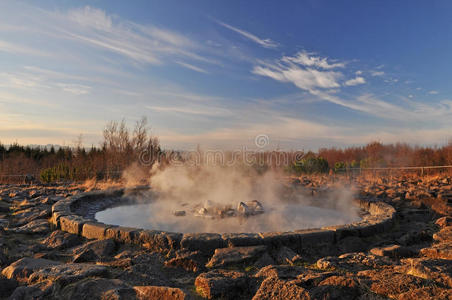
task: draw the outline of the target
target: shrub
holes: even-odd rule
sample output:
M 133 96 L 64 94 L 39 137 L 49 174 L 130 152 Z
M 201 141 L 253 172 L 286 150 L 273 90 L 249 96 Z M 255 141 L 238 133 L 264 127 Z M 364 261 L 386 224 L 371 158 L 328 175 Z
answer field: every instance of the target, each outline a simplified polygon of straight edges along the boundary
M 346 163 L 344 162 L 336 162 L 334 166 L 334 169 L 335 173 L 345 172 L 346 167 Z
M 308 158 L 303 158 L 302 160 L 295 162 L 292 168 L 293 172 L 297 174 L 306 174 L 325 173 L 327 172 L 329 168 L 327 160 L 321 157 L 306 157 Z

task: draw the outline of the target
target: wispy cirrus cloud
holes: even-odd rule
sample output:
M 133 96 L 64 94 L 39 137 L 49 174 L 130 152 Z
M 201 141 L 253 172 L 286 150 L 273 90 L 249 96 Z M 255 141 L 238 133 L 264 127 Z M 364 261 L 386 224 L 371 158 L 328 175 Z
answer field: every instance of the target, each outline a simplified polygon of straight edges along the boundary
M 208 74 L 209 72 L 204 69 L 201 68 L 188 63 L 183 62 L 179 61 L 175 61 L 175 63 L 180 65 L 188 69 L 201 73 Z
M 86 54 L 99 55 L 99 51 L 104 51 L 122 58 L 124 63 L 131 61 L 138 65 L 160 65 L 177 61 L 191 66 L 193 71 L 205 70 L 197 64 L 220 64 L 213 56 L 206 57 L 199 42 L 173 30 L 156 26 L 150 24 L 144 25 L 108 13 L 104 10 L 89 6 L 62 11 L 49 11 L 37 8 L 23 3 L 15 5 L 7 2 L 5 9 L 12 8 L 21 11 L 21 15 L 28 20 L 26 24 L 10 15 L 0 15 L 0 32 L 20 32 L 24 34 L 34 33 L 34 37 L 44 38 L 59 46 L 60 51 L 65 48 L 69 58 L 78 59 Z M 36 44 L 31 47 L 22 45 L 15 41 L 0 40 L 0 51 L 52 57 L 56 51 L 44 43 Z M 74 47 L 78 47 L 82 45 L 86 46 L 79 53 L 72 51 Z
M 265 48 L 277 48 L 279 44 L 275 42 L 270 39 L 263 39 L 247 31 L 238 28 L 223 22 L 216 20 L 216 24 L 217 23 L 222 26 L 239 34 L 245 38 L 252 41 Z
M 341 95 L 342 89 L 352 86 L 360 85 L 366 83 L 366 79 L 362 76 L 356 76 L 362 74 L 362 71 L 354 72 L 356 77 L 352 78 L 347 78 L 346 73 L 346 63 L 335 60 L 331 60 L 326 57 L 315 56 L 317 55 L 303 51 L 291 56 L 284 56 L 280 59 L 274 62 L 262 62 L 258 65 L 253 67 L 252 73 L 258 75 L 271 78 L 281 82 L 290 83 L 303 90 L 308 92 L 319 99 L 325 101 L 359 112 L 385 119 L 400 120 L 402 115 L 405 121 L 412 122 L 418 120 L 429 120 L 437 122 L 437 118 L 448 118 L 452 116 L 452 102 L 447 100 L 436 103 L 429 104 L 407 100 L 400 102 L 383 100 L 370 93 L 364 93 L 360 95 L 346 96 Z M 371 76 L 380 76 L 384 75 L 384 71 L 372 71 Z M 375 69 L 379 70 L 384 66 L 379 66 Z

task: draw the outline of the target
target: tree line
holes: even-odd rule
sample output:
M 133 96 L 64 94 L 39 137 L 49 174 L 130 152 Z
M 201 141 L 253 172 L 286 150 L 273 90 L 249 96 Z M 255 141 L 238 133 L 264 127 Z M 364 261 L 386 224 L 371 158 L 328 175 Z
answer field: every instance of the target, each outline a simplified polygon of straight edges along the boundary
M 6 146 L 0 143 L 0 181 L 8 181 L 10 175 L 24 175 L 29 174 L 43 182 L 68 181 L 75 181 L 95 178 L 99 180 L 108 179 L 118 179 L 126 168 L 135 163 L 141 168 L 149 170 L 157 160 L 166 163 L 176 156 L 183 157 L 183 151 L 163 151 L 157 137 L 152 134 L 145 117 L 136 122 L 134 128 L 128 128 L 124 120 L 120 122 L 112 121 L 107 124 L 103 132 L 103 140 L 100 145 L 89 148 L 82 147 L 81 142 L 72 147 L 60 147 L 24 146 L 16 143 Z M 305 174 L 334 172 L 339 173 L 348 169 L 362 169 L 380 167 L 433 166 L 452 165 L 452 143 L 442 146 L 415 146 L 403 143 L 385 144 L 378 142 L 373 142 L 363 146 L 358 146 L 343 148 L 322 148 L 315 152 L 307 152 L 300 156 L 294 152 L 270 151 L 256 154 L 264 164 L 255 164 L 259 171 L 264 171 L 270 168 L 283 168 L 290 173 Z M 276 158 L 281 157 L 287 158 L 284 165 L 278 164 Z

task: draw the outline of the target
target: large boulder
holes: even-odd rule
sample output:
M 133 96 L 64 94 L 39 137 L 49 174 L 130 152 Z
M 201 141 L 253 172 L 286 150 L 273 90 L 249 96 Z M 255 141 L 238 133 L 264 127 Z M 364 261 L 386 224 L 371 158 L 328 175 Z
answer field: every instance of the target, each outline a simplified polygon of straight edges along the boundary
M 44 259 L 34 258 L 30 258 L 26 257 L 19 260 L 13 263 L 7 267 L 2 271 L 2 275 L 9 279 L 13 278 L 19 281 L 27 281 L 29 276 L 36 271 L 52 266 L 61 264 L 60 262 Z
M 51 280 L 47 280 L 38 283 L 25 286 L 21 286 L 15 289 L 13 293 L 9 298 L 11 300 L 24 300 L 45 299 L 50 299 L 55 298 L 53 294 L 55 290 L 55 285 Z
M 33 283 L 40 282 L 46 280 L 50 280 L 53 282 L 57 282 L 63 286 L 76 281 L 89 277 L 104 277 L 108 275 L 108 269 L 104 266 L 88 264 L 63 264 L 61 265 L 51 266 L 40 270 L 33 273 L 29 278 L 29 283 Z
M 77 235 L 65 232 L 60 230 L 56 230 L 51 233 L 43 242 L 42 240 L 42 244 L 50 248 L 59 249 L 71 248 L 82 243 L 82 239 Z
M 59 299 L 82 299 L 86 300 L 97 299 L 135 299 L 136 294 L 133 288 L 122 281 L 117 279 L 95 278 L 87 278 L 66 286 L 60 293 Z
M 50 226 L 47 220 L 43 219 L 36 219 L 26 224 L 16 228 L 8 229 L 11 231 L 15 233 L 33 234 L 37 234 L 50 232 Z
M 86 243 L 74 249 L 73 251 L 75 255 L 79 255 L 84 252 L 89 251 L 91 251 L 100 258 L 110 257 L 112 255 L 116 248 L 116 244 L 114 240 L 112 239 L 108 239 L 104 240 L 96 240 L 89 242 Z

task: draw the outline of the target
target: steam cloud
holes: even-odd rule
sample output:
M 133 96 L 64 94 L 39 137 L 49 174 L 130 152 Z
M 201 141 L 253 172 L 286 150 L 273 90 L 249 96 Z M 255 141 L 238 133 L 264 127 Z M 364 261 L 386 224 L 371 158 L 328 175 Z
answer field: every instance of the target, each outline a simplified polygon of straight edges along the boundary
M 105 211 L 98 214 L 104 223 L 111 220 L 117 224 L 151 229 L 182 232 L 247 232 L 290 231 L 299 229 L 310 228 L 349 223 L 359 220 L 358 210 L 352 202 L 353 196 L 351 189 L 336 186 L 333 192 L 320 199 L 311 196 L 306 193 L 283 184 L 283 175 L 275 171 L 268 171 L 260 175 L 251 168 L 237 166 L 228 167 L 204 165 L 200 166 L 172 165 L 162 168 L 156 165 L 151 171 L 150 182 L 155 199 L 151 203 L 141 204 L 124 208 L 113 208 L 109 212 Z M 231 217 L 210 219 L 193 215 L 193 211 L 202 207 L 209 207 L 216 206 L 237 208 L 238 203 L 257 199 L 264 207 L 266 213 L 245 218 Z M 128 171 L 128 182 L 136 182 L 136 172 Z M 188 213 L 184 216 L 175 216 L 174 211 L 184 210 Z

